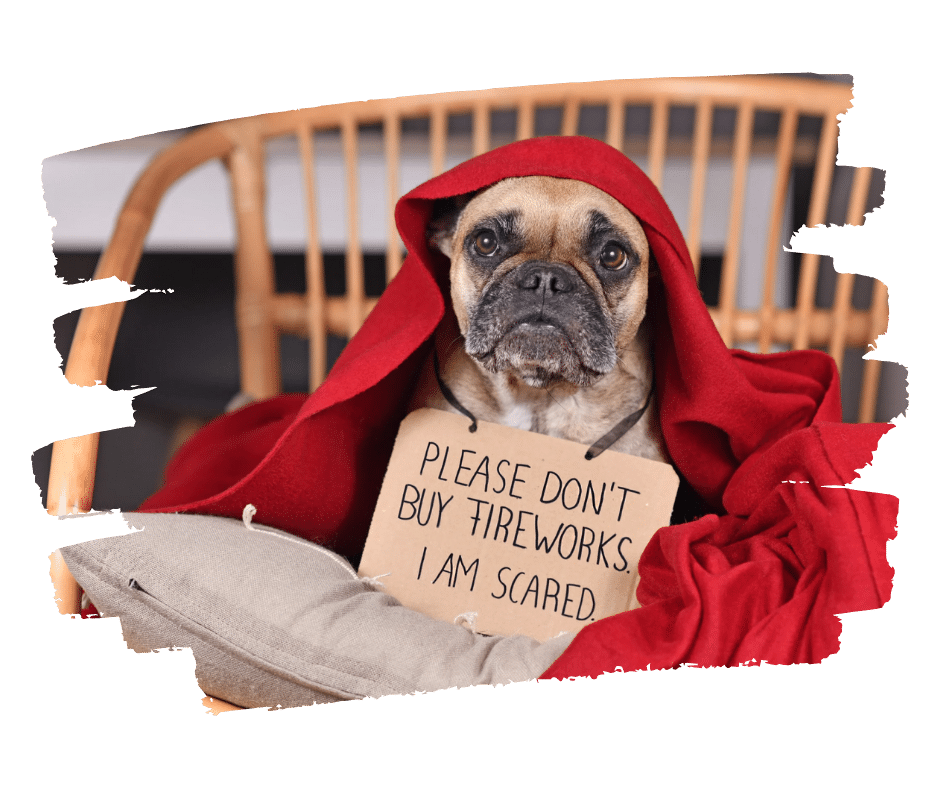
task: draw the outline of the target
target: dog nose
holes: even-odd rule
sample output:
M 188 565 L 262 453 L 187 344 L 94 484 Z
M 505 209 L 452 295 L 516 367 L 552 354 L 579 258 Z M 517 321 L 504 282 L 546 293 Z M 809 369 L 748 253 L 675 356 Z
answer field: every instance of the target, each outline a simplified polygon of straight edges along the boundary
M 546 263 L 527 264 L 520 268 L 520 276 L 516 285 L 522 290 L 543 291 L 547 294 L 566 293 L 574 289 L 574 283 L 571 277 L 571 269 L 566 265 Z

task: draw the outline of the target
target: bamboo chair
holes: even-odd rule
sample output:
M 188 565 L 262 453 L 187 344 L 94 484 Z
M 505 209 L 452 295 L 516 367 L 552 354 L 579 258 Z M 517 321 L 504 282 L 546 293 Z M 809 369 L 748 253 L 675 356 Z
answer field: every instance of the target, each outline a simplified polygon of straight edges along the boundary
M 491 134 L 492 113 L 514 111 L 516 140 L 535 135 L 537 114 L 547 109 L 561 115 L 559 134 L 577 134 L 585 112 L 593 108 L 606 114 L 602 138 L 642 163 L 648 175 L 661 189 L 671 160 L 685 161 L 689 174 L 687 205 L 672 204 L 675 213 L 687 212 L 683 227 L 697 272 L 702 261 L 703 221 L 708 204 L 706 189 L 710 161 L 730 169 L 731 195 L 727 207 L 718 304 L 710 310 L 724 342 L 765 352 L 783 348 L 825 347 L 841 368 L 847 347 L 865 348 L 887 329 L 887 289 L 875 280 L 869 307 L 853 305 L 854 274 L 837 274 L 831 307 L 817 305 L 820 257 L 803 255 L 793 305 L 781 306 L 775 294 L 788 231 L 784 221 L 795 166 L 813 171 L 806 225 L 813 226 L 832 221 L 830 201 L 834 177 L 838 116 L 852 104 L 849 85 L 783 77 L 723 77 L 634 80 L 524 87 L 388 99 L 313 108 L 220 122 L 198 129 L 156 156 L 135 184 L 121 211 L 111 240 L 101 257 L 94 277 L 133 281 L 149 229 L 164 193 L 182 176 L 210 159 L 222 159 L 230 175 L 237 234 L 235 265 L 241 392 L 259 400 L 280 393 L 279 334 L 288 333 L 309 337 L 311 391 L 326 377 L 327 333 L 350 337 L 361 325 L 376 301 L 366 296 L 359 216 L 358 148 L 361 127 L 381 125 L 386 169 L 387 210 L 386 281 L 401 267 L 403 250 L 391 215 L 399 190 L 403 120 L 425 118 L 429 128 L 430 176 L 446 169 L 449 119 L 469 116 L 471 131 L 464 159 L 507 141 Z M 307 230 L 306 294 L 276 292 L 265 221 L 265 144 L 286 134 L 296 137 L 302 166 Z M 341 297 L 327 297 L 318 225 L 315 132 L 338 131 L 344 160 L 348 241 L 345 251 L 346 293 Z M 764 222 L 766 233 L 761 304 L 742 309 L 738 297 L 749 161 L 762 154 L 773 166 L 772 198 Z M 47 500 L 49 514 L 60 515 L 90 510 L 99 437 L 96 433 L 54 443 Z M 77 327 L 65 372 L 70 383 L 86 386 L 106 379 L 124 303 L 85 308 Z M 859 225 L 871 201 L 872 170 L 857 169 L 852 177 L 845 223 Z M 73 614 L 79 610 L 79 590 L 57 553 L 52 560 L 59 611 Z M 859 421 L 873 420 L 879 385 L 879 362 L 867 360 L 861 378 Z M 695 111 L 691 137 L 670 136 L 671 111 Z M 775 113 L 778 132 L 772 137 L 754 136 L 756 113 Z M 729 138 L 712 135 L 717 114 L 735 109 L 734 133 Z M 636 107 L 649 115 L 648 134 L 635 134 L 626 122 Z M 807 117 L 822 127 L 816 136 L 801 133 Z M 210 709 L 233 708 L 207 699 Z

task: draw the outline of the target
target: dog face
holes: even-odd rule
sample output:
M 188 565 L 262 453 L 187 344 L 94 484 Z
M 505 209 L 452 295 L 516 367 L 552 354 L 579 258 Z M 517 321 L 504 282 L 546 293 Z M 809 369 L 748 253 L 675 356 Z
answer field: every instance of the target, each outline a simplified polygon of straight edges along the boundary
M 645 314 L 650 251 L 640 223 L 625 207 L 601 190 L 580 181 L 538 176 L 502 180 L 472 198 L 464 207 L 437 222 L 429 240 L 451 259 L 451 292 L 453 305 L 468 355 L 490 373 L 509 371 L 533 388 L 546 388 L 563 381 L 584 388 L 615 368 L 618 357 L 633 340 Z

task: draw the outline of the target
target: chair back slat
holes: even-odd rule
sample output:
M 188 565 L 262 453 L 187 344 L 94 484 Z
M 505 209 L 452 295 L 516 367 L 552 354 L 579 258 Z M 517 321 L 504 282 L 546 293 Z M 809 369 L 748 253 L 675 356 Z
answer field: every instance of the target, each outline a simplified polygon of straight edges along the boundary
M 881 369 L 881 361 L 876 359 L 866 360 L 862 376 L 862 380 L 858 421 L 864 423 L 872 422 L 875 418 Z M 868 328 L 868 336 L 877 337 L 886 330 L 888 322 L 888 295 L 887 286 L 879 280 L 875 280 L 872 295 L 872 304 Z
M 705 98 L 696 105 L 691 168 L 691 180 L 689 202 L 689 218 L 686 233 L 687 242 L 692 260 L 695 273 L 697 278 L 700 268 L 702 224 L 704 213 L 705 190 L 710 147 L 713 110 L 711 102 Z
M 474 102 L 472 114 L 472 152 L 475 157 L 486 152 L 490 149 L 490 117 L 488 105 L 483 101 Z
M 842 370 L 845 354 L 846 338 L 856 277 L 850 273 L 838 273 L 833 308 L 833 328 L 828 350 L 836 361 L 838 368 Z M 871 168 L 860 168 L 854 174 L 846 220 L 846 224 L 859 226 L 862 222 L 871 180 Z
M 758 352 L 764 353 L 769 352 L 774 338 L 773 331 L 776 314 L 776 302 L 775 297 L 781 246 L 781 236 L 787 195 L 790 182 L 797 128 L 798 112 L 796 106 L 790 105 L 781 112 L 775 158 L 776 162 L 773 195 L 768 218 L 764 271 L 763 292 L 759 318 Z
M 430 139 L 431 161 L 431 177 L 441 174 L 444 170 L 444 166 L 446 155 L 447 131 L 447 117 L 445 105 L 435 105 L 432 109 L 430 115 Z
M 562 117 L 561 132 L 561 136 L 575 136 L 578 132 L 579 110 L 579 103 L 575 98 L 570 97 L 564 100 Z
M 383 131 L 385 150 L 386 184 L 387 189 L 386 206 L 386 278 L 389 282 L 399 271 L 403 262 L 402 247 L 394 217 L 394 208 L 400 195 L 400 174 L 399 163 L 401 147 L 401 118 L 395 113 L 388 113 L 383 120 Z
M 346 209 L 347 243 L 345 260 L 347 315 L 348 336 L 352 336 L 364 321 L 366 316 L 363 254 L 360 237 L 359 220 L 358 155 L 358 124 L 354 116 L 348 115 L 343 120 L 341 131 L 346 190 Z
M 247 126 L 234 130 L 236 146 L 228 157 L 238 241 L 235 257 L 236 302 L 236 319 L 239 336 L 239 354 L 242 392 L 258 399 L 274 396 L 280 391 L 280 358 L 278 334 L 275 323 L 275 297 L 273 259 L 267 237 L 265 221 L 264 156 L 264 141 Z
M 623 102 L 615 98 L 607 101 L 606 132 L 605 139 L 608 145 L 622 151 L 624 139 L 624 119 L 626 107 Z
M 845 223 L 854 226 L 861 226 L 863 222 L 867 201 L 871 186 L 872 176 L 872 168 L 865 167 L 854 170 L 853 183 Z
M 522 140 L 532 138 L 535 133 L 535 105 L 533 100 L 525 98 L 520 100 L 517 112 L 517 117 L 516 140 Z
M 828 115 L 824 120 L 816 160 L 812 192 L 807 223 L 809 227 L 825 224 L 834 169 L 837 135 L 837 119 L 835 115 Z M 805 254 L 802 258 L 796 308 L 796 317 L 797 321 L 793 345 L 794 349 L 804 349 L 809 347 L 811 322 L 815 315 L 815 303 L 818 280 L 819 262 L 819 254 Z
M 664 166 L 665 162 L 668 133 L 668 124 L 669 116 L 667 99 L 663 97 L 658 97 L 653 100 L 652 108 L 650 134 L 648 148 L 648 156 L 647 175 L 657 188 L 662 188 Z
M 721 272 L 718 329 L 725 343 L 730 346 L 738 338 L 735 334 L 735 320 L 737 313 L 739 268 L 745 197 L 753 127 L 754 106 L 746 102 L 738 108 L 732 155 L 733 179 L 725 251 Z
M 325 380 L 327 356 L 326 297 L 323 257 L 319 236 L 319 225 L 317 203 L 315 154 L 313 132 L 309 127 L 302 125 L 297 131 L 303 175 L 307 237 L 305 260 L 307 316 L 306 326 L 309 339 L 309 374 L 311 391 Z
M 855 279 L 854 274 L 845 273 L 837 275 L 836 286 L 832 312 L 832 331 L 828 351 L 836 361 L 837 367 L 841 372 L 844 360 L 846 340 L 852 296 Z

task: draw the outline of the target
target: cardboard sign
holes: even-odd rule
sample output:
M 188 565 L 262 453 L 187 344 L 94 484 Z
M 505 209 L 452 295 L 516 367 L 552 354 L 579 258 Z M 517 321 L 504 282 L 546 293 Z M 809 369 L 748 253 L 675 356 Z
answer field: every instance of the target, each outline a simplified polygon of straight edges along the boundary
M 381 577 L 387 591 L 406 606 L 450 623 L 462 614 L 476 613 L 476 631 L 491 634 L 525 634 L 543 641 L 564 631 L 575 632 L 592 621 L 636 607 L 637 561 L 656 529 L 669 524 L 679 480 L 671 465 L 608 451 L 589 461 L 581 444 L 484 422 L 471 434 L 467 417 L 424 408 L 412 413 L 401 424 L 358 571 L 361 577 Z

